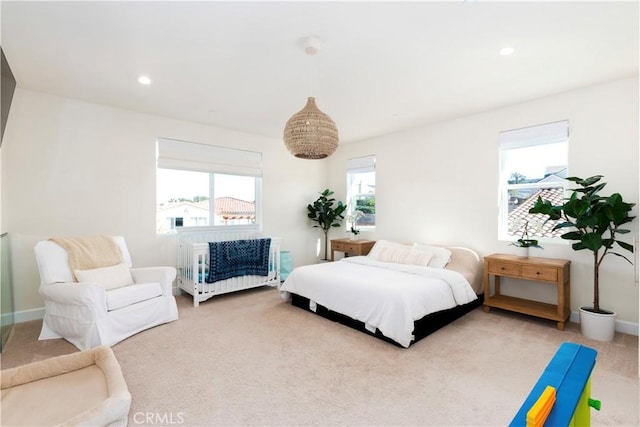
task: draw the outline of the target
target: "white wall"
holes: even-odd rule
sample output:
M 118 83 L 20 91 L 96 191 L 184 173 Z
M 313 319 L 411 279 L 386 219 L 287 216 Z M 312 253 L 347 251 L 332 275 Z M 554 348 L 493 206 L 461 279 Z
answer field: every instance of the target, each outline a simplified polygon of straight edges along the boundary
M 570 174 L 581 176 L 604 174 L 610 190 L 622 193 L 628 201 L 638 202 L 638 157 L 638 79 L 627 79 L 548 97 L 481 114 L 433 124 L 418 129 L 340 146 L 335 154 L 326 161 L 297 160 L 287 152 L 281 141 L 23 90 L 17 89 L 2 148 L 2 230 L 11 233 L 16 309 L 20 312 L 42 307 L 32 246 L 40 239 L 55 235 L 79 235 L 89 233 L 114 233 L 126 235 L 136 265 L 174 264 L 174 240 L 155 236 L 155 138 L 162 137 L 237 147 L 264 152 L 264 232 L 284 238 L 284 249 L 293 251 L 295 266 L 314 262 L 318 233 L 306 220 L 306 204 L 315 199 L 318 192 L 329 186 L 344 201 L 346 159 L 375 153 L 377 162 L 377 232 L 362 237 L 467 245 L 482 254 L 512 251 L 507 242 L 497 240 L 497 190 L 498 170 L 497 137 L 500 131 L 565 119 L 570 120 Z M 638 325 L 638 286 L 634 282 L 634 268 L 613 256 L 602 265 L 601 305 L 618 311 L 619 319 Z M 591 260 L 588 253 L 575 252 L 564 244 L 546 244 L 542 256 L 572 259 L 572 310 L 591 303 Z M 527 286 L 539 300 L 552 299 L 554 291 L 545 287 Z M 345 237 L 341 230 L 332 230 L 332 237 Z M 633 237 L 638 235 L 638 221 L 632 225 Z M 519 284 L 516 294 L 525 288 Z
M 344 169 L 348 158 L 376 154 L 376 184 L 377 228 L 374 234 L 363 234 L 363 238 L 385 239 L 408 242 L 416 241 L 469 246 L 484 255 L 496 252 L 513 252 L 507 241 L 498 241 L 498 155 L 497 142 L 500 131 L 567 119 L 570 123 L 569 173 L 582 177 L 603 174 L 607 183 L 606 191 L 621 193 L 627 201 L 638 203 L 638 154 L 638 79 L 626 79 L 544 98 L 476 115 L 429 125 L 421 128 L 344 145 L 330 159 L 330 186 L 344 201 L 346 188 Z M 615 256 L 610 256 L 603 264 L 601 270 L 601 306 L 617 311 L 619 320 L 638 324 L 638 286 L 634 280 L 634 267 Z M 575 312 L 580 306 L 592 304 L 592 260 L 589 252 L 575 252 L 566 244 L 544 244 L 545 249 L 535 254 L 541 256 L 570 259 L 572 263 L 571 307 Z M 504 288 L 505 292 L 552 301 L 555 295 L 551 286 L 532 286 L 530 282 L 511 282 Z M 631 226 L 633 233 L 626 240 L 632 243 L 638 235 L 638 220 Z
M 29 309 L 40 313 L 44 303 L 38 293 L 39 278 L 32 248 L 37 241 L 53 236 L 74 236 L 100 233 L 125 235 L 135 266 L 175 265 L 175 238 L 157 237 L 155 233 L 155 146 L 157 136 L 263 152 L 264 234 L 283 237 L 283 249 L 292 251 L 295 265 L 314 263 L 317 233 L 306 220 L 306 206 L 326 185 L 327 161 L 307 161 L 295 158 L 288 153 L 282 141 L 63 98 L 17 88 L 2 145 L 2 230 L 9 232 L 12 250 L 16 311 L 23 312 L 23 319 L 29 318 Z

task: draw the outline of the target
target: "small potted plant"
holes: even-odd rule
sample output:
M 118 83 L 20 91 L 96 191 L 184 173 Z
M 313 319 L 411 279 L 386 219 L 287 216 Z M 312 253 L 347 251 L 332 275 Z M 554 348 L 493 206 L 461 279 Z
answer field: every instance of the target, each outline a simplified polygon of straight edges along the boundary
M 323 260 L 327 260 L 328 236 L 329 230 L 333 227 L 339 227 L 341 222 L 344 217 L 344 213 L 348 206 L 341 201 L 336 201 L 332 196 L 334 192 L 326 188 L 320 195 L 317 200 L 307 206 L 307 214 L 309 219 L 316 223 L 314 227 L 320 228 L 324 234 L 324 256 Z
M 524 225 L 522 234 L 520 238 L 514 242 L 509 245 L 515 246 L 517 248 L 517 254 L 519 257 L 528 258 L 529 254 L 529 248 L 533 247 L 535 248 L 544 249 L 539 244 L 538 240 L 529 238 L 529 221 L 527 220 Z
M 350 225 L 351 223 L 349 232 L 351 233 L 350 240 L 358 240 L 358 238 L 360 231 L 357 227 L 357 223 L 358 219 L 362 218 L 364 215 L 360 210 L 355 210 L 353 214 L 349 215 L 348 214 L 346 218 L 347 220 Z
M 606 184 L 600 182 L 602 175 L 597 175 L 585 179 L 577 177 L 566 178 L 580 187 L 572 189 L 570 197 L 561 205 L 555 206 L 550 201 L 539 198 L 529 212 L 545 214 L 549 220 L 561 220 L 553 229 L 568 229 L 560 238 L 573 241 L 572 248 L 577 251 L 586 250 L 593 252 L 593 307 L 580 307 L 580 317 L 581 331 L 586 337 L 603 341 L 611 341 L 615 333 L 615 312 L 600 307 L 599 294 L 599 269 L 605 257 L 610 254 L 618 256 L 632 264 L 631 260 L 615 250 L 620 248 L 633 253 L 633 245 L 618 239 L 618 235 L 629 233 L 628 229 L 622 227 L 635 219 L 630 213 L 636 203 L 626 203 L 618 192 L 605 197 L 599 194 Z
M 357 240 L 360 232 L 360 230 L 356 229 L 352 224 L 350 231 L 352 234 L 352 240 Z

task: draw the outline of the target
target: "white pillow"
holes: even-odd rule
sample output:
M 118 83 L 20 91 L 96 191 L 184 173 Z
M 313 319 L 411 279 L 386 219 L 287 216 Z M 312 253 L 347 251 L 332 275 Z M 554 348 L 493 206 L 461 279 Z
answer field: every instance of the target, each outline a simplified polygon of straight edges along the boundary
M 384 240 L 378 240 L 374 245 L 368 254 L 372 258 L 383 261 L 379 258 L 381 252 L 385 252 L 391 249 L 410 249 L 411 247 L 407 245 L 402 244 Z
M 434 254 L 419 251 L 408 245 L 382 240 L 381 240 L 376 242 L 376 243 L 369 253 L 368 256 L 373 258 L 379 261 L 402 264 L 407 264 L 421 266 L 428 266 Z
M 431 253 L 424 252 L 411 248 L 407 257 L 406 258 L 404 263 L 407 264 L 428 267 L 434 255 Z
M 438 268 L 443 268 L 450 262 L 451 258 L 451 251 L 445 248 L 415 243 L 414 244 L 412 249 L 425 253 L 431 254 L 433 256 L 429 262 L 429 267 Z
M 385 246 L 380 249 L 376 259 L 383 262 L 395 263 L 402 264 L 406 263 L 406 259 L 408 258 L 410 251 L 410 247 L 401 247 Z
M 124 263 L 123 263 L 112 266 L 86 270 L 74 270 L 74 274 L 79 282 L 92 283 L 103 287 L 107 290 L 109 290 L 133 284 L 134 282 L 130 272 Z

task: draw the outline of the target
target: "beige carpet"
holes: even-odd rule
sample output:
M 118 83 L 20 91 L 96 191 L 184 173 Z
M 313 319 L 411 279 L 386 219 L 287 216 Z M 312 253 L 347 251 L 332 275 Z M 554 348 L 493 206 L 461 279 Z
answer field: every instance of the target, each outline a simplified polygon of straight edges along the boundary
M 177 425 L 194 426 L 227 425 L 422 425 L 454 426 L 471 425 L 503 426 L 509 423 L 561 343 L 565 341 L 576 342 L 595 348 L 599 352 L 592 382 L 592 397 L 602 400 L 602 411 L 592 411 L 592 425 L 634 426 L 639 423 L 638 337 L 618 333 L 612 343 L 600 343 L 582 338 L 576 324 L 569 324 L 565 333 L 555 330 L 555 323 L 496 310 L 488 314 L 478 309 L 407 349 L 400 348 L 293 307 L 281 301 L 274 289 L 258 289 L 213 298 L 194 309 L 188 296 L 177 297 L 181 320 L 143 332 L 116 345 L 114 349 L 133 397 L 129 425 Z M 17 324 L 2 356 L 2 369 L 77 350 L 63 340 L 37 341 L 40 321 Z

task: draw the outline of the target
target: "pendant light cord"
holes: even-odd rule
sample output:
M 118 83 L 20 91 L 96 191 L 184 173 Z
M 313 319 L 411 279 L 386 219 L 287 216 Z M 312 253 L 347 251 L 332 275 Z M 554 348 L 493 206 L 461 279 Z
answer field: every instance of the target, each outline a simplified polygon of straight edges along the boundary
M 310 93 L 309 97 L 310 96 L 315 98 L 315 88 L 317 71 L 316 68 L 316 55 L 309 54 L 310 60 L 309 65 L 310 63 L 310 88 L 309 86 Z

